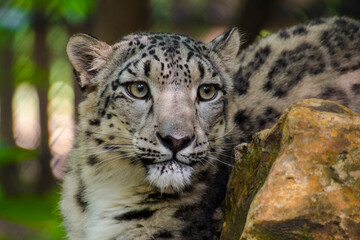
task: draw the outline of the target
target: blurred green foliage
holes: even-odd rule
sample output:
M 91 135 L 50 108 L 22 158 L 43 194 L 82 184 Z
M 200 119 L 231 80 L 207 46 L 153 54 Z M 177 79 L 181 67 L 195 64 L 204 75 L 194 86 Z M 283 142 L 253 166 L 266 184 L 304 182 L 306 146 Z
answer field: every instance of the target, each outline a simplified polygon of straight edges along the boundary
M 47 40 L 51 57 L 49 67 L 50 73 L 49 82 L 52 87 L 49 92 L 49 99 L 55 99 L 60 95 L 69 101 L 73 101 L 71 70 L 67 62 L 64 49 L 68 38 L 67 27 L 75 27 L 85 22 L 93 12 L 97 5 L 97 0 L 78 0 L 74 1 L 62 0 L 13 0 L 9 1 L 0 1 L 0 52 L 11 46 L 14 57 L 11 70 L 13 78 L 12 84 L 16 87 L 24 82 L 34 86 L 40 86 L 44 83 L 40 81 L 46 73 L 35 64 L 33 60 L 35 35 L 33 26 L 37 12 L 43 12 L 46 18 L 48 31 Z M 44 193 L 40 194 L 30 188 L 22 192 L 7 194 L 2 185 L 7 184 L 5 178 L 5 182 L 0 182 L 0 240 L 20 239 L 35 240 L 49 240 L 64 239 L 65 235 L 61 223 L 60 215 L 58 211 L 59 194 L 60 188 L 56 186 Z M 38 158 L 38 151 L 12 146 L 6 146 L 0 143 L 0 168 L 11 166 L 19 167 L 21 163 L 31 163 Z M 50 110 L 56 109 L 58 105 L 54 103 Z
M 28 227 L 28 233 L 26 239 L 30 240 L 51 239 L 63 239 L 64 233 L 60 225 L 60 217 L 56 209 L 59 199 L 58 189 L 54 189 L 54 190 L 44 195 L 21 195 L 14 197 L 10 197 L 2 196 L 0 199 L 0 218 L 13 223 Z M 0 239 L 7 239 L 4 235 L 3 237 L 0 231 Z
M 12 164 L 30 160 L 32 159 L 36 159 L 37 155 L 36 151 L 32 150 L 25 149 L 17 147 L 4 147 L 0 146 L 0 167 L 10 164 Z

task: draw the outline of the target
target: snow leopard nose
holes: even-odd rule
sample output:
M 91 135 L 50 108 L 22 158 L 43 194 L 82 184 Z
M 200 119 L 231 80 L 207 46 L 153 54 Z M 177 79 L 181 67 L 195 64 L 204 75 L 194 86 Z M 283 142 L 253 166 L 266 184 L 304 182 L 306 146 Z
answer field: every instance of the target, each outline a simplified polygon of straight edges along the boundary
M 162 137 L 158 132 L 156 135 L 162 145 L 171 150 L 174 154 L 185 148 L 191 144 L 195 138 L 195 136 L 191 137 L 191 138 L 188 136 L 178 139 L 168 135 L 164 137 Z

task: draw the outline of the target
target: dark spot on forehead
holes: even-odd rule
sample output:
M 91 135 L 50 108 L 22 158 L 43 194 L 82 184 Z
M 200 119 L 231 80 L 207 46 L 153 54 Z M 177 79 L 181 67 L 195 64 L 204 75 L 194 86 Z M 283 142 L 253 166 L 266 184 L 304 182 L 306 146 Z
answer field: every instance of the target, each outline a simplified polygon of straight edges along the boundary
M 150 60 L 147 60 L 144 64 L 144 73 L 148 78 L 150 75 L 150 73 L 149 75 L 151 66 Z
M 201 80 L 204 76 L 204 67 L 202 63 L 200 62 L 198 62 L 198 66 L 200 74 L 200 78 Z
M 186 62 L 190 62 L 189 61 L 194 54 L 191 50 L 190 52 L 188 52 L 187 58 Z
M 170 36 L 174 39 L 178 40 L 182 39 L 180 37 L 176 35 L 174 35 Z
M 127 69 L 128 73 L 130 73 L 132 75 L 136 76 L 136 73 L 134 72 L 129 68 Z
M 167 48 L 166 47 L 166 51 L 169 53 L 174 53 L 175 52 L 175 48 L 171 46 Z

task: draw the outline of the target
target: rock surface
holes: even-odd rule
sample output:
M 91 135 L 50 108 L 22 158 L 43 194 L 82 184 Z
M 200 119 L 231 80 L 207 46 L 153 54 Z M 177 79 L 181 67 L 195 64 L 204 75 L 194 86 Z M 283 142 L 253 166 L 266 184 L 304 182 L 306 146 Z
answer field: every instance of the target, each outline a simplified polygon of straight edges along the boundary
M 270 130 L 265 130 L 255 135 L 252 142 L 247 145 L 239 145 L 235 152 L 235 163 L 230 179 L 225 204 L 225 219 L 221 236 L 221 240 L 305 239 L 360 239 L 360 115 L 352 112 L 346 108 L 330 101 L 312 99 L 302 101 L 289 108 L 281 117 L 276 125 Z

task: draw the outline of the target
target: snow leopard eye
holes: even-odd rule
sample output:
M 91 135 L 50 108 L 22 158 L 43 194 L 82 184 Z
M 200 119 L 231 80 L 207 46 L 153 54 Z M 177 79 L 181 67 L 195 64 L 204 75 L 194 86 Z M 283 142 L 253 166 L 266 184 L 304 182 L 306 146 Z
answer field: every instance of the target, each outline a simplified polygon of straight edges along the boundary
M 138 82 L 133 82 L 128 84 L 126 89 L 130 96 L 139 99 L 144 99 L 148 96 L 149 92 L 149 88 L 147 84 L 145 82 L 137 81 Z
M 218 90 L 216 86 L 211 84 L 203 84 L 205 85 L 201 85 L 198 90 L 198 96 L 201 102 L 202 101 L 209 101 L 213 99 L 217 96 L 218 92 Z

